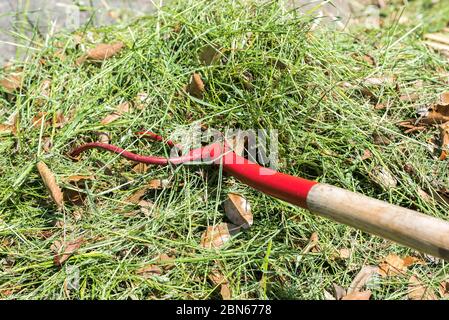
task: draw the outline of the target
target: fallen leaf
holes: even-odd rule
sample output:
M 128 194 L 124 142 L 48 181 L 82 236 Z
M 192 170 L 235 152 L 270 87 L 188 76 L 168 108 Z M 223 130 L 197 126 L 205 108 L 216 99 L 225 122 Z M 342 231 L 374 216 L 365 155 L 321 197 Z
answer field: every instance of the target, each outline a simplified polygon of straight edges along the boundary
M 444 298 L 449 298 L 449 280 L 445 280 L 441 282 L 439 286 L 439 292 L 441 297 Z
M 433 41 L 440 43 L 449 45 L 449 36 L 441 33 L 434 33 L 430 34 L 426 34 L 424 35 L 424 39 L 430 40 Z
M 225 200 L 224 205 L 225 214 L 232 223 L 245 229 L 249 228 L 253 223 L 253 216 L 251 212 L 250 204 L 245 198 L 238 194 L 234 193 L 228 193 L 228 199 Z
M 22 77 L 21 73 L 12 73 L 7 75 L 5 75 L 7 76 L 0 80 L 0 86 L 8 93 L 12 93 L 17 90 L 21 88 L 22 84 Z
M 354 292 L 343 297 L 341 300 L 369 300 L 372 294 L 370 290 L 366 290 L 368 291 L 356 292 Z
M 343 297 L 347 295 L 347 293 L 345 289 L 337 284 L 333 283 L 332 286 L 333 291 L 335 299 L 337 300 L 341 300 Z
M 36 98 L 36 103 L 38 106 L 42 106 L 48 99 L 50 95 L 51 80 L 44 80 L 41 84 L 39 90 L 39 96 L 40 97 Z
M 205 87 L 200 74 L 196 73 L 194 73 L 191 78 L 190 82 L 187 86 L 185 91 L 194 97 L 201 99 L 203 96 L 205 89 Z
M 107 116 L 100 122 L 102 125 L 106 125 L 118 119 L 125 113 L 129 112 L 131 108 L 130 109 L 130 104 L 129 102 L 126 102 L 119 104 L 114 112 Z
M 349 259 L 352 253 L 352 250 L 348 248 L 343 248 L 338 250 L 338 258 L 345 260 L 345 259 Z
M 11 134 L 15 132 L 15 127 L 13 125 L 5 124 L 0 124 L 0 134 L 6 134 L 4 133 Z
M 167 179 L 152 179 L 148 184 L 148 189 L 163 189 L 169 187 L 169 180 Z
M 313 232 L 310 237 L 309 240 L 309 242 L 303 250 L 303 252 L 301 253 L 305 254 L 311 251 L 315 253 L 320 251 L 319 242 L 318 232 Z
M 102 61 L 110 58 L 121 51 L 124 47 L 124 42 L 117 42 L 110 44 L 99 44 L 94 48 L 87 51 L 87 53 L 76 60 L 76 64 L 79 65 L 85 62 L 86 60 L 91 61 Z
M 380 186 L 386 190 L 394 188 L 397 186 L 397 181 L 393 175 L 385 168 L 377 166 L 378 167 L 373 168 L 371 172 L 369 174 L 370 178 Z
M 396 78 L 392 76 L 384 76 L 380 77 L 375 77 L 365 78 L 362 83 L 366 86 L 390 86 L 394 84 L 396 80 Z
M 138 203 L 138 204 L 140 207 L 140 211 L 146 216 L 150 216 L 151 214 L 151 212 L 154 207 L 154 203 L 150 201 L 144 200 L 140 200 Z
M 441 138 L 442 143 L 441 147 L 442 151 L 440 155 L 439 160 L 444 160 L 447 158 L 449 151 L 449 122 L 446 123 L 441 125 L 440 124 Z
M 64 179 L 67 182 L 78 182 L 86 180 L 93 180 L 96 178 L 92 175 L 72 175 Z
M 202 64 L 208 66 L 213 64 L 218 61 L 221 55 L 221 54 L 220 50 L 209 44 L 202 48 L 202 49 L 199 55 L 199 59 Z
M 404 274 L 407 270 L 407 266 L 404 265 L 404 260 L 395 254 L 389 254 L 379 265 L 379 273 L 382 277 L 393 276 L 401 274 Z
M 134 172 L 138 174 L 142 174 L 146 172 L 148 168 L 148 166 L 144 163 L 139 163 L 133 167 L 132 170 Z
M 413 94 L 404 94 L 399 97 L 399 100 L 403 102 L 407 102 L 412 103 L 418 101 L 420 99 L 420 95 L 416 93 L 411 93 Z
M 53 121 L 52 122 L 53 119 L 44 120 L 48 117 L 49 113 L 45 112 L 39 112 L 37 115 L 32 118 L 32 127 L 36 128 L 40 128 L 43 124 L 44 128 L 45 128 L 52 125 Z M 64 126 L 67 122 L 68 121 L 64 115 L 61 111 L 57 111 L 55 114 L 54 123 L 55 128 L 60 128 Z
M 60 188 L 57 183 L 54 175 L 50 170 L 46 164 L 41 161 L 37 163 L 37 168 L 42 179 L 45 185 L 49 192 L 51 197 L 59 209 L 63 206 L 63 194 Z
M 47 136 L 44 136 L 42 139 L 42 150 L 46 153 L 50 152 L 51 148 L 53 145 L 51 138 Z
M 55 265 L 60 266 L 72 256 L 80 247 L 84 241 L 82 237 L 75 240 L 65 243 L 59 240 L 55 241 L 52 246 L 51 249 L 56 253 L 53 260 Z
M 356 292 L 360 292 L 363 287 L 374 277 L 376 277 L 379 273 L 379 268 L 376 266 L 363 266 L 359 272 L 355 277 L 351 283 L 347 291 L 348 295 L 349 294 Z
M 64 201 L 76 206 L 80 206 L 84 205 L 86 198 L 86 194 L 82 192 L 73 189 L 65 188 L 64 187 L 63 197 Z
M 136 272 L 137 274 L 145 278 L 149 278 L 153 276 L 157 276 L 162 274 L 163 271 L 162 270 L 159 266 L 153 265 L 148 265 L 136 270 Z
M 408 296 L 409 300 L 437 300 L 436 294 L 434 292 L 429 286 L 424 286 L 424 284 L 414 275 L 412 275 L 409 280 L 409 284 L 408 288 L 409 288 Z
M 227 223 L 221 223 L 215 226 L 209 226 L 206 230 L 202 235 L 201 240 L 201 246 L 208 249 L 215 248 L 219 248 L 223 246 L 227 242 L 231 239 L 231 237 L 240 231 L 240 227 Z
M 101 143 L 108 144 L 109 144 L 110 140 L 109 134 L 102 132 L 98 132 L 97 135 L 97 141 Z
M 135 98 L 134 100 L 136 108 L 140 110 L 143 110 L 145 107 L 149 96 L 148 93 L 144 92 L 139 92 Z
M 324 300 L 328 300 L 328 301 L 332 300 L 336 300 L 334 296 L 330 293 L 328 291 L 324 290 Z
M 399 275 L 404 275 L 410 265 L 417 264 L 425 264 L 425 262 L 420 259 L 415 257 L 407 256 L 403 258 L 400 257 L 395 254 L 389 254 L 379 265 L 379 274 L 383 277 Z
M 368 159 L 372 157 L 372 154 L 370 150 L 369 149 L 365 149 L 363 155 L 361 156 L 361 160 L 363 161 Z
M 125 202 L 131 203 L 134 204 L 138 204 L 141 199 L 145 194 L 148 189 L 148 187 L 145 187 L 138 190 L 126 199 Z
M 163 269 L 168 270 L 174 268 L 175 264 L 174 265 L 175 258 L 164 253 L 157 256 L 156 261 L 159 265 L 160 264 Z
M 229 283 L 225 276 L 222 274 L 217 270 L 214 270 L 216 271 L 212 271 L 210 275 L 209 273 L 209 278 L 214 285 L 216 286 L 220 286 L 220 293 L 222 297 L 223 300 L 230 300 L 231 298 L 231 291 L 229 285 Z

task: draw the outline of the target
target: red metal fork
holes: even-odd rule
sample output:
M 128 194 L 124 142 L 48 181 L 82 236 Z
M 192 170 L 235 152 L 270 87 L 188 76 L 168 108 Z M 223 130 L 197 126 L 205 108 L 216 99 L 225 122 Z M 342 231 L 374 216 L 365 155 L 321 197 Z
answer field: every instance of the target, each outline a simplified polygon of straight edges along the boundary
M 192 150 L 184 155 L 171 158 L 138 155 L 109 144 L 95 142 L 82 145 L 71 152 L 71 156 L 77 156 L 88 149 L 97 148 L 107 150 L 118 154 L 133 161 L 157 165 L 178 165 L 200 161 L 221 165 L 224 171 L 253 188 L 274 197 L 309 210 L 317 214 L 370 233 L 392 240 L 401 244 L 449 261 L 449 222 L 417 212 L 336 187 L 281 173 L 261 166 L 236 154 L 226 143 L 216 143 L 200 148 Z M 146 131 L 145 135 L 157 141 L 164 141 L 162 137 Z M 174 146 L 174 142 L 166 141 L 168 145 Z

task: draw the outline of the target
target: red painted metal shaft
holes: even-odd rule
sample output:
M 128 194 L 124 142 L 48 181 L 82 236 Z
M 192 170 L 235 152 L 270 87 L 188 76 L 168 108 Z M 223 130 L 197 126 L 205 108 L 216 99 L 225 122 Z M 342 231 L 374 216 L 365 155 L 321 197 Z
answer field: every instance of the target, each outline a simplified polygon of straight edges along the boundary
M 239 156 L 226 147 L 218 143 L 193 150 L 183 156 L 171 158 L 138 155 L 113 145 L 95 142 L 85 144 L 75 149 L 71 153 L 72 156 L 77 156 L 84 151 L 95 148 L 107 150 L 118 154 L 133 161 L 150 164 L 161 165 L 178 165 L 202 160 L 209 161 L 222 165 L 225 172 L 233 176 L 239 180 L 255 189 L 272 196 L 307 209 L 307 196 L 309 191 L 316 182 L 284 174 L 268 168 L 263 167 L 242 157 Z

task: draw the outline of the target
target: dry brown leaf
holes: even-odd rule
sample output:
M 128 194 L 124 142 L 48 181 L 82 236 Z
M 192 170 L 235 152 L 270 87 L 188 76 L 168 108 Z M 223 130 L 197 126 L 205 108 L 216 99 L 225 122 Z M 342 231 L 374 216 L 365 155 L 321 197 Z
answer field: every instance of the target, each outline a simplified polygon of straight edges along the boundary
M 149 278 L 149 277 L 161 275 L 163 271 L 162 270 L 159 266 L 153 265 L 148 265 L 136 270 L 136 272 L 137 274 L 145 278 Z
M 52 250 L 56 253 L 53 260 L 55 265 L 60 266 L 72 256 L 80 247 L 84 242 L 84 239 L 81 237 L 77 239 L 66 243 L 64 243 L 59 240 L 55 241 L 51 247 Z
M 201 246 L 208 249 L 215 248 L 221 248 L 224 244 L 230 240 L 232 236 L 236 234 L 240 229 L 239 227 L 232 224 L 226 223 L 221 223 L 215 226 L 209 226 L 206 231 L 202 234 L 201 241 Z
M 424 37 L 427 40 L 434 41 L 440 43 L 449 45 L 449 35 L 447 35 L 440 33 L 434 33 L 430 34 L 425 34 Z
M 401 274 L 404 274 L 407 270 L 407 266 L 404 265 L 404 260 L 395 254 L 389 254 L 379 265 L 379 273 L 382 277 L 393 276 Z
M 139 92 L 135 98 L 134 100 L 136 108 L 140 110 L 143 110 L 145 107 L 147 103 L 148 97 L 149 97 L 148 93 L 144 92 Z
M 333 282 L 332 287 L 335 299 L 337 300 L 341 300 L 343 297 L 347 295 L 347 293 L 345 289 L 339 285 L 334 283 Z
M 213 64 L 217 62 L 221 56 L 221 52 L 213 46 L 209 44 L 202 48 L 202 49 L 199 55 L 199 59 L 202 64 L 208 66 Z
M 318 232 L 313 232 L 310 237 L 309 240 L 309 242 L 303 251 L 303 254 L 305 254 L 311 251 L 311 252 L 315 253 L 320 251 L 319 242 Z
M 425 262 L 420 259 L 415 257 L 407 256 L 403 258 L 400 257 L 395 254 L 389 254 L 379 265 L 379 274 L 383 277 L 399 275 L 404 275 L 410 265 L 417 264 L 425 264 Z
M 365 149 L 363 155 L 361 156 L 361 160 L 363 161 L 368 159 L 372 157 L 372 154 L 370 150 L 369 149 Z
M 15 132 L 15 126 L 7 124 L 0 124 L 0 134 L 11 134 Z
M 12 93 L 17 90 L 21 88 L 22 84 L 22 77 L 21 73 L 12 73 L 7 75 L 7 76 L 0 80 L 0 86 L 8 93 Z
M 148 184 L 148 189 L 163 189 L 169 187 L 169 180 L 167 179 L 152 179 Z
M 355 277 L 351 283 L 347 291 L 348 295 L 349 294 L 356 292 L 360 292 L 361 290 L 371 279 L 379 274 L 379 268 L 376 266 L 364 266 Z
M 42 179 L 49 192 L 51 197 L 59 209 L 63 206 L 63 194 L 60 188 L 57 183 L 54 175 L 48 167 L 44 162 L 41 161 L 37 163 L 37 168 Z
M 126 199 L 125 202 L 131 203 L 134 204 L 138 204 L 141 199 L 145 194 L 148 189 L 148 187 L 145 187 L 138 190 Z
M 341 300 L 369 300 L 372 294 L 370 290 L 365 290 L 367 291 L 355 292 L 354 292 L 343 297 Z
M 150 201 L 144 200 L 140 200 L 138 203 L 138 204 L 140 207 L 140 211 L 146 216 L 150 216 L 153 208 L 154 208 L 154 203 Z
M 157 256 L 156 261 L 163 269 L 168 270 L 174 268 L 175 264 L 174 265 L 175 258 L 164 253 Z
M 220 286 L 220 293 L 222 297 L 223 300 L 230 300 L 231 298 L 231 291 L 229 286 L 229 282 L 223 274 L 217 270 L 211 272 L 211 274 L 209 274 L 209 278 L 214 285 L 216 286 Z
M 106 125 L 118 119 L 125 113 L 129 112 L 131 108 L 130 104 L 129 102 L 125 102 L 120 104 L 119 104 L 114 112 L 107 116 L 100 122 L 102 125 Z
M 46 118 L 49 114 L 46 112 L 40 112 L 35 116 L 33 117 L 32 122 L 32 127 L 36 128 L 40 128 L 43 124 L 44 128 L 45 128 L 52 125 L 52 119 L 45 120 Z M 54 124 L 55 128 L 60 128 L 64 126 L 67 122 L 68 120 L 61 111 L 57 111 L 55 115 Z
M 106 144 L 109 144 L 110 140 L 109 134 L 104 132 L 96 132 L 97 139 L 97 143 L 98 142 Z
M 346 260 L 344 259 L 349 259 L 352 253 L 352 250 L 348 248 L 343 248 L 338 250 L 338 258 L 342 259 Z
M 203 96 L 205 89 L 205 87 L 200 74 L 196 73 L 194 73 L 191 78 L 190 82 L 186 87 L 186 92 L 195 97 L 199 99 L 201 99 Z
M 251 212 L 250 204 L 245 198 L 238 194 L 234 193 L 228 193 L 228 199 L 225 200 L 224 205 L 225 214 L 232 223 L 245 229 L 249 228 L 253 223 L 253 216 Z
M 441 298 L 449 298 L 449 280 L 445 280 L 441 282 L 439 286 L 439 291 Z
M 72 175 L 64 179 L 67 182 L 78 182 L 86 180 L 93 180 L 96 178 L 92 175 Z
M 409 280 L 409 284 L 408 289 L 409 287 L 408 298 L 411 300 L 437 300 L 436 294 L 435 293 L 432 288 L 428 287 L 430 286 L 426 286 L 414 275 L 412 275 Z
M 447 158 L 449 151 L 449 122 L 446 123 L 441 125 L 440 126 L 441 135 L 442 147 L 441 145 L 442 151 L 440 155 L 439 160 L 444 160 Z
M 371 172 L 369 174 L 370 178 L 380 186 L 386 190 L 394 188 L 397 186 L 397 181 L 393 175 L 385 168 L 378 166 L 374 168 L 373 168 Z
M 36 99 L 36 103 L 38 106 L 42 106 L 46 101 L 49 97 L 50 95 L 51 81 L 49 80 L 44 80 L 41 84 L 39 90 L 40 91 L 39 93 L 40 97 Z
M 86 198 L 86 194 L 82 192 L 73 189 L 65 188 L 64 187 L 63 197 L 65 202 L 67 202 L 77 206 L 83 206 Z
M 88 50 L 86 54 L 76 60 L 76 64 L 79 65 L 85 62 L 86 60 L 91 61 L 102 61 L 110 58 L 121 51 L 124 47 L 124 42 L 117 42 L 110 44 L 100 44 L 93 48 Z
M 132 170 L 134 172 L 138 174 L 142 174 L 146 172 L 148 168 L 148 166 L 144 163 L 139 163 L 133 167 Z
M 420 95 L 416 93 L 411 93 L 413 94 L 404 94 L 399 97 L 399 99 L 400 101 L 412 103 L 418 101 L 420 99 Z
M 392 76 L 383 76 L 381 77 L 373 77 L 367 78 L 363 80 L 363 85 L 368 86 L 390 86 L 394 84 L 396 80 L 396 78 Z

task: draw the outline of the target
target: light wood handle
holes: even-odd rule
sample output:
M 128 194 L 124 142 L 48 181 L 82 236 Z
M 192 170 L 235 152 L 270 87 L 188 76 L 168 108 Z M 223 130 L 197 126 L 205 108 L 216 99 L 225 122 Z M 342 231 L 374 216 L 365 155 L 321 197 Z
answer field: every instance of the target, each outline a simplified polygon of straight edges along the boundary
M 309 210 L 316 214 L 399 243 L 417 250 L 449 261 L 449 222 L 411 210 L 394 205 L 359 194 L 326 184 L 317 184 L 311 188 L 307 198 L 307 203 Z

